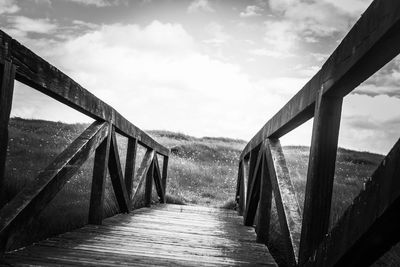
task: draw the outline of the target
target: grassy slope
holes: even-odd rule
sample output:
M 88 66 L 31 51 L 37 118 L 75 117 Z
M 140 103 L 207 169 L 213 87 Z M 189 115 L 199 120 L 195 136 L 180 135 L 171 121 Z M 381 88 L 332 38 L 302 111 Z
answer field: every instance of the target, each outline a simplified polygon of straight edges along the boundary
M 182 134 L 165 131 L 148 131 L 152 136 L 161 143 L 171 149 L 167 193 L 189 204 L 194 204 L 220 206 L 229 200 L 233 200 L 235 194 L 238 160 L 241 151 L 245 145 L 245 141 L 225 138 L 197 138 Z M 30 182 L 47 164 L 88 126 L 84 124 L 67 124 L 35 120 L 12 119 L 9 126 L 10 132 L 10 140 L 6 176 L 7 180 L 6 191 L 1 194 L 3 202 L 12 198 L 25 184 Z M 91 158 L 71 180 L 41 216 L 37 224 L 39 230 L 44 222 L 51 231 L 37 235 L 34 239 L 39 239 L 45 236 L 70 229 L 86 223 L 90 192 L 93 158 Z M 337 219 L 358 193 L 366 180 L 381 160 L 383 156 L 370 153 L 339 149 L 332 207 L 332 223 Z M 288 146 L 284 148 L 289 170 L 301 205 L 303 203 L 309 148 L 300 146 Z M 117 211 L 114 196 L 108 182 L 106 212 L 110 216 Z M 119 143 L 121 162 L 124 163 L 126 143 L 122 137 Z M 140 151 L 138 161 L 144 153 Z

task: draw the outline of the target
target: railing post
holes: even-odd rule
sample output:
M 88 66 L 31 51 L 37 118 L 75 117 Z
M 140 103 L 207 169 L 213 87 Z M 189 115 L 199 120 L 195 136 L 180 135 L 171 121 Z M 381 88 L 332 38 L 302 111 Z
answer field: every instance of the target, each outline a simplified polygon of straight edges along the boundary
M 264 243 L 268 242 L 270 223 L 271 212 L 272 196 L 272 187 L 267 165 L 265 155 L 263 155 L 260 168 L 261 175 L 260 197 L 258 207 L 259 210 L 257 222 L 256 221 L 257 242 Z
M 329 222 L 334 174 L 335 170 L 336 157 L 342 105 L 343 97 L 329 96 L 323 96 L 323 86 L 319 92 L 315 107 L 314 120 L 307 177 L 301 237 L 299 256 L 299 265 L 303 265 L 313 253 L 327 232 L 329 227 Z
M 10 115 L 12 103 L 13 94 L 14 86 L 15 70 L 15 66 L 10 61 L 5 61 L 4 64 L 0 64 L 0 195 L 5 195 L 2 193 L 4 189 L 3 185 L 5 177 L 5 171 L 7 154 L 8 142 L 8 126 Z M 0 198 L 0 205 L 2 204 L 1 197 Z
M 104 140 L 96 150 L 95 155 L 93 170 L 93 175 L 92 182 L 90 203 L 88 223 L 92 224 L 102 225 L 103 216 L 104 198 L 106 181 L 107 169 L 109 157 L 110 146 L 112 130 L 112 123 L 109 123 L 108 133 L 108 137 Z
M 128 144 L 126 160 L 125 171 L 125 182 L 129 199 L 133 198 L 132 197 L 133 183 L 135 176 L 135 168 L 137 149 L 138 140 L 133 138 L 128 138 Z
M 166 200 L 165 196 L 166 192 L 166 188 L 168 176 L 168 165 L 169 157 L 167 156 L 163 156 L 163 162 L 162 179 L 162 184 L 164 191 L 164 199 Z
M 237 194 L 237 199 L 236 199 L 238 206 L 238 213 L 241 217 L 243 215 L 246 205 L 246 198 L 245 200 L 246 194 L 245 192 L 246 188 L 245 189 L 244 165 L 243 160 L 239 162 L 238 172 L 237 191 L 236 196 Z
M 145 205 L 146 207 L 150 207 L 151 203 L 152 193 L 152 186 L 154 173 L 154 169 L 155 165 L 154 162 L 155 158 L 154 157 L 149 168 L 146 175 L 145 190 L 145 195 L 144 197 L 145 201 Z

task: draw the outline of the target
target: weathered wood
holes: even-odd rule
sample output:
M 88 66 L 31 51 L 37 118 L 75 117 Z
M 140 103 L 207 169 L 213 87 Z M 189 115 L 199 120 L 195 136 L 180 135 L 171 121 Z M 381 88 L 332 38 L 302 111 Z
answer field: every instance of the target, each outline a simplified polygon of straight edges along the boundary
M 111 139 L 112 128 L 112 124 L 108 124 L 108 136 L 99 146 L 96 150 L 95 154 L 93 170 L 93 174 L 91 190 L 90 205 L 89 209 L 88 222 L 91 224 L 101 224 L 103 219 L 104 207 L 104 198 L 106 182 L 107 170 L 109 155 Z
M 317 103 L 315 113 L 312 136 L 307 176 L 304 206 L 304 214 L 303 218 L 299 259 L 300 264 L 304 263 L 322 240 L 327 233 L 329 228 L 329 221 L 336 160 L 342 105 L 342 97 L 323 96 L 321 88 Z
M 108 131 L 107 124 L 102 122 L 95 122 L 90 126 L 74 141 L 42 172 L 34 179 L 32 183 L 26 186 L 9 202 L 0 210 L 0 252 L 7 249 L 7 244 L 12 242 L 13 234 L 24 226 L 30 223 L 56 195 L 70 178 L 78 171 L 80 167 L 96 149 L 103 140 L 107 137 Z
M 147 171 L 146 177 L 145 190 L 145 197 L 144 195 L 145 206 L 150 207 L 151 202 L 152 198 L 152 186 L 154 174 L 155 163 L 155 159 L 154 157 L 150 166 Z
M 294 129 L 312 117 L 318 92 L 323 86 L 323 94 L 332 95 L 343 97 L 368 78 L 392 59 L 400 53 L 400 46 L 392 45 L 400 42 L 400 2 L 396 0 L 375 0 L 346 36 L 341 43 L 325 63 L 320 71 L 270 120 L 265 124 L 246 146 L 241 155 L 241 159 L 245 157 L 250 151 L 260 144 L 267 138 L 277 138 Z
M 135 168 L 137 149 L 137 143 L 138 145 L 137 139 L 129 138 L 128 139 L 128 143 L 126 159 L 125 170 L 125 181 L 127 192 L 130 199 L 132 197 L 133 183 L 135 176 Z
M 278 139 L 268 139 L 265 152 L 266 160 L 274 195 L 279 222 L 284 239 L 284 243 L 288 254 L 287 258 L 289 266 L 296 266 L 300 240 L 302 216 L 293 185 L 291 181 L 283 152 L 280 143 Z
M 165 194 L 166 192 L 167 185 L 168 173 L 168 165 L 169 157 L 167 156 L 163 156 L 163 164 L 162 177 L 162 181 L 164 192 Z
M 153 176 L 156 189 L 160 202 L 161 203 L 165 203 L 165 192 L 163 186 L 161 174 L 157 156 L 157 154 L 155 154 L 154 159 L 154 172 Z
M 238 191 L 237 195 L 238 213 L 241 217 L 242 216 L 246 207 L 246 192 L 245 173 L 243 160 L 239 162 L 238 177 Z
M 139 182 L 138 183 L 138 184 L 133 192 L 132 201 L 133 202 L 135 201 L 137 196 L 138 196 L 138 190 L 142 185 L 144 181 L 145 183 L 147 173 L 149 168 L 151 167 L 152 160 L 153 160 L 155 153 L 153 150 L 149 149 L 148 148 L 143 158 L 140 166 L 137 172 L 136 176 Z
M 256 224 L 257 242 L 263 243 L 267 243 L 269 240 L 269 233 L 271 213 L 272 195 L 272 186 L 268 170 L 265 154 L 265 151 L 262 158 L 260 169 L 261 173 L 260 175 L 261 179 L 260 190 L 260 195 L 258 207 L 258 216 Z
M 17 66 L 16 77 L 17 80 L 79 111 L 97 120 L 113 121 L 118 131 L 127 136 L 138 139 L 139 143 L 146 147 L 151 148 L 164 155 L 169 155 L 169 149 L 159 144 L 147 134 L 131 123 L 111 107 L 85 89 L 65 74 L 25 47 L 2 31 L 0 29 L 0 64 L 10 59 Z
M 5 61 L 4 64 L 0 64 L 0 195 L 2 193 L 5 171 L 7 154 L 8 142 L 8 126 L 12 103 L 13 93 L 14 88 L 15 66 L 10 61 Z
M 261 145 L 260 145 L 250 152 L 248 162 L 248 168 L 246 169 L 247 173 L 247 182 L 246 180 L 248 190 L 252 189 L 251 188 L 251 185 L 253 182 L 254 173 L 256 170 L 257 161 L 259 156 L 259 152 L 261 147 Z M 249 190 L 248 193 L 246 196 L 246 207 L 247 209 L 247 204 L 249 201 L 250 195 L 251 195 Z
M 134 216 L 130 214 L 121 214 L 114 217 L 105 219 L 102 226 L 89 225 L 57 237 L 53 237 L 17 251 L 7 253 L 4 258 L 4 264 L 19 265 L 26 264 L 44 266 L 82 265 L 87 266 L 277 266 L 265 245 L 255 243 L 255 235 L 252 227 L 246 227 L 241 224 L 241 218 L 237 216 L 235 211 L 194 206 L 158 205 L 151 208 L 138 209 Z
M 111 140 L 109 158 L 108 165 L 110 176 L 112 183 L 115 195 L 119 206 L 120 212 L 129 213 L 130 209 L 130 203 L 129 198 L 123 177 L 120 161 L 120 157 L 119 155 L 117 142 L 114 129 L 111 134 Z
M 246 208 L 244 212 L 244 225 L 249 226 L 253 226 L 258 204 L 260 193 L 261 173 L 260 168 L 262 159 L 265 147 L 263 142 L 262 144 L 257 150 L 258 154 L 252 153 L 250 159 L 250 166 L 249 176 L 251 173 L 251 179 L 249 179 L 248 194 L 246 202 Z
M 400 139 L 397 142 L 366 184 L 364 190 L 356 197 L 351 206 L 349 206 L 337 223 L 316 250 L 311 253 L 312 254 L 305 266 L 369 266 L 394 245 L 400 241 L 400 233 L 398 229 L 400 222 L 400 151 Z

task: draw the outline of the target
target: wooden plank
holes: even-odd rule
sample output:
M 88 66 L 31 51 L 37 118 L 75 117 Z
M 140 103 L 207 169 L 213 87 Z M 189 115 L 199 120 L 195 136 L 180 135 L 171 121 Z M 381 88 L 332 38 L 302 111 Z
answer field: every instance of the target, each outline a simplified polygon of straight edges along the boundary
M 259 215 L 256 223 L 257 241 L 266 244 L 269 240 L 269 233 L 271 213 L 272 197 L 272 188 L 271 179 L 270 179 L 266 160 L 264 152 L 261 163 L 260 170 L 261 174 L 260 175 L 261 179 L 260 192 L 259 204 L 258 205 Z
M 21 265 L 25 263 L 35 265 L 58 266 L 63 265 L 110 266 L 277 266 L 265 245 L 256 243 L 253 227 L 246 227 L 241 224 L 241 218 L 236 215 L 235 211 L 194 206 L 158 205 L 153 208 L 138 209 L 136 214 L 120 214 L 114 217 L 105 219 L 103 225 L 89 225 L 65 234 L 45 240 L 23 249 L 5 254 L 4 262 L 13 265 Z
M 108 133 L 108 128 L 106 123 L 102 122 L 95 122 L 90 126 L 74 141 L 42 172 L 33 180 L 34 182 L 26 186 L 9 202 L 0 210 L 0 251 L 4 251 L 7 247 L 8 242 L 12 242 L 13 235 L 25 225 L 29 224 L 44 208 L 56 195 L 70 178 L 78 171 L 81 166 L 95 150 L 98 146 L 106 137 Z
M 243 161 L 240 161 L 239 163 L 238 174 L 238 180 L 237 197 L 236 202 L 237 200 L 238 208 L 238 213 L 241 217 L 242 216 L 246 207 L 246 197 L 245 192 L 246 190 L 245 185 L 244 170 L 244 166 Z
M 93 176 L 92 181 L 90 203 L 88 221 L 91 224 L 101 224 L 103 219 L 104 207 L 104 198 L 106 182 L 107 170 L 109 155 L 111 139 L 112 128 L 112 124 L 108 124 L 108 136 L 99 146 L 96 150 L 95 154 L 93 170 Z
M 146 175 L 145 192 L 144 198 L 145 204 L 145 206 L 150 207 L 151 202 L 152 198 L 152 184 L 154 175 L 155 159 L 154 157 L 150 166 L 147 171 Z
M 12 103 L 14 87 L 15 67 L 11 62 L 5 60 L 4 64 L 0 64 L 0 127 L 0 193 L 2 192 L 5 172 L 7 154 L 8 142 L 8 126 Z
M 166 192 L 167 187 L 168 171 L 168 167 L 169 157 L 167 156 L 163 156 L 163 163 L 162 178 L 162 182 L 164 190 L 165 194 Z
M 137 149 L 137 143 L 138 145 L 137 139 L 129 138 L 128 139 L 128 143 L 126 159 L 125 170 L 125 182 L 129 198 L 133 197 L 132 196 L 133 185 L 133 181 L 135 177 L 135 168 Z
M 254 173 L 256 170 L 256 166 L 258 158 L 261 145 L 260 145 L 250 152 L 248 162 L 248 168 L 246 169 L 247 173 L 247 182 L 246 180 L 247 185 L 247 189 L 250 190 L 251 189 L 251 185 L 253 182 Z M 246 203 L 247 203 L 249 202 L 250 192 L 251 191 L 248 191 L 246 197 Z M 247 204 L 246 204 L 246 208 L 247 208 Z
M 154 173 L 153 178 L 154 176 L 154 181 L 156 189 L 159 199 L 160 203 L 165 203 L 165 192 L 163 186 L 161 174 L 157 156 L 157 154 L 155 154 L 154 159 Z
M 117 142 L 114 129 L 111 134 L 110 153 L 109 157 L 108 166 L 109 172 L 113 187 L 116 198 L 119 206 L 120 212 L 129 213 L 130 209 L 130 203 L 129 198 L 123 177 L 120 161 L 120 157 L 119 155 Z
M 299 249 L 302 216 L 293 185 L 292 184 L 284 155 L 280 144 L 279 139 L 268 139 L 265 152 L 268 170 L 274 194 L 277 212 L 281 229 L 283 235 L 286 248 L 288 254 L 287 258 L 289 266 L 296 266 Z
M 135 202 L 137 197 L 138 197 L 138 192 L 146 178 L 147 173 L 149 168 L 150 168 L 155 153 L 153 150 L 149 149 L 148 148 L 143 158 L 140 166 L 137 172 L 136 176 L 139 181 L 133 193 L 132 199 L 132 202 Z
M 139 143 L 147 147 L 149 147 L 164 155 L 169 155 L 169 150 L 158 143 L 147 134 L 131 123 L 110 106 L 92 94 L 65 74 L 25 47 L 2 31 L 0 29 L 0 62 L 4 62 L 11 59 L 17 68 L 16 79 L 19 81 L 79 111 L 97 120 L 113 121 L 118 131 L 127 136 L 138 139 Z
M 342 97 L 323 96 L 323 90 L 320 90 L 315 112 L 312 137 L 309 160 L 305 195 L 304 208 L 299 259 L 300 264 L 304 263 L 322 240 L 328 231 L 331 206 L 332 192 L 335 171 L 336 157 L 340 124 L 342 105 Z
M 248 187 L 248 194 L 246 202 L 246 207 L 243 218 L 244 218 L 244 225 L 249 226 L 253 226 L 258 204 L 260 193 L 261 173 L 260 169 L 261 167 L 261 163 L 265 147 L 263 143 L 257 150 L 258 154 L 252 153 L 250 159 L 250 166 L 252 166 L 252 161 L 255 167 L 251 167 L 249 173 L 253 176 L 248 176 L 252 178 L 248 180 L 251 182 Z
M 373 174 L 371 179 L 366 183 L 365 188 L 355 199 L 351 205 L 347 209 L 334 227 L 319 246 L 312 254 L 305 266 L 369 266 L 394 245 L 400 241 L 400 233 L 398 229 L 400 222 L 399 214 L 400 210 L 400 140 L 398 140 L 394 146 Z
M 392 59 L 400 53 L 400 46 L 392 45 L 400 42 L 400 2 L 396 0 L 375 0 L 365 12 L 325 63 L 321 69 L 288 103 L 264 125 L 246 146 L 241 155 L 241 159 L 245 157 L 248 153 L 267 138 L 277 138 L 294 129 L 311 118 L 314 110 L 316 98 L 319 90 L 323 87 L 323 94 L 332 95 L 343 97 L 368 78 Z

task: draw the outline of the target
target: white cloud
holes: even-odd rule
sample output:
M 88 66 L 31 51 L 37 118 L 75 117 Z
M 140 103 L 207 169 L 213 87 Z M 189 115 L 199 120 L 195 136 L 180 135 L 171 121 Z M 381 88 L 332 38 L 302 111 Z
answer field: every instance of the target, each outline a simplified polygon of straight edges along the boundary
M 15 38 L 20 38 L 24 39 L 27 33 L 31 33 L 50 34 L 54 33 L 57 30 L 58 26 L 55 22 L 50 21 L 49 19 L 35 18 L 35 19 L 27 17 L 21 16 L 15 16 L 8 19 L 11 26 L 5 30 Z
M 240 17 L 245 18 L 259 16 L 261 16 L 261 13 L 264 9 L 260 7 L 253 5 L 248 5 L 244 11 L 240 13 Z
M 215 46 L 219 46 L 226 43 L 227 42 L 231 39 L 231 36 L 225 32 L 224 27 L 220 24 L 215 22 L 211 22 L 205 26 L 205 32 L 209 34 L 212 38 L 204 41 L 205 43 L 214 45 Z
M 98 7 L 102 7 L 118 5 L 128 3 L 124 0 L 69 0 L 80 4 L 89 5 L 93 5 Z
M 11 13 L 15 13 L 19 11 L 20 9 L 21 8 L 17 5 L 15 0 L 0 0 L 0 14 Z
M 209 0 L 193 0 L 195 1 L 191 2 L 187 9 L 189 13 L 192 13 L 200 11 L 209 12 L 215 12 L 215 10 L 213 9 L 208 1 Z

